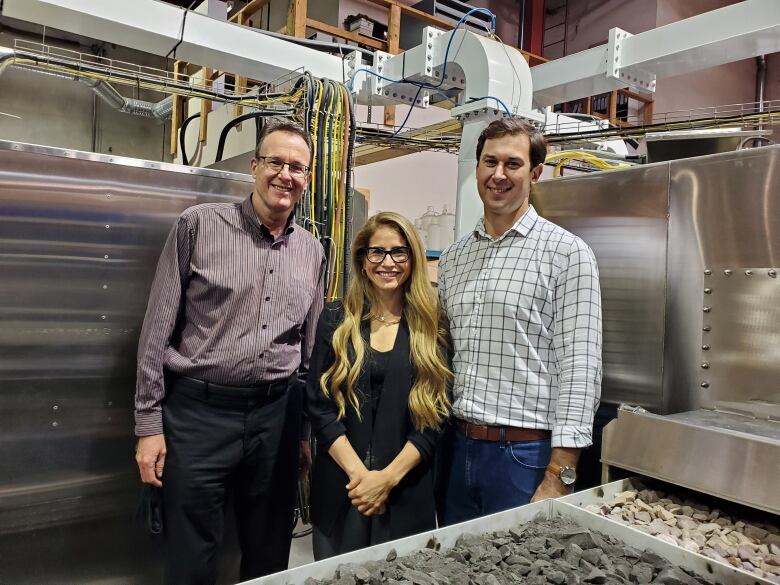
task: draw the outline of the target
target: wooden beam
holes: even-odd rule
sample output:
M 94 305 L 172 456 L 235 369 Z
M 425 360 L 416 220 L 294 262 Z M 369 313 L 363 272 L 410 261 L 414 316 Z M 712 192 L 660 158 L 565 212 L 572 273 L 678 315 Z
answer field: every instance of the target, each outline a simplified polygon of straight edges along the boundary
M 208 115 L 211 110 L 211 100 L 204 100 L 201 101 L 201 112 L 199 128 L 199 142 L 205 144 L 207 140 L 208 120 Z M 211 75 L 213 70 L 209 69 L 205 69 L 203 75 L 203 87 L 209 89 L 212 85 Z
M 247 5 L 230 17 L 230 21 L 240 24 L 245 24 L 240 22 L 242 18 L 248 20 L 255 13 L 266 5 L 270 3 L 270 0 L 253 0 L 247 4 Z
M 349 40 L 383 51 L 387 51 L 387 43 L 371 37 L 367 37 L 332 25 L 308 18 L 306 20 L 306 27 L 344 39 Z
M 178 135 L 183 117 L 183 113 L 185 102 L 183 97 L 174 95 L 173 98 L 171 118 L 170 143 L 170 154 L 174 159 L 178 153 Z M 185 69 L 186 71 L 186 63 L 176 60 L 173 66 L 173 80 L 177 82 Z
M 289 0 L 287 27 L 287 34 L 299 38 L 303 38 L 306 36 L 307 6 L 307 0 Z
M 608 110 L 608 119 L 612 124 L 617 125 L 617 111 L 616 113 L 617 105 L 617 91 L 613 91 L 609 93 Z
M 397 5 L 390 5 L 388 12 L 387 38 L 388 52 L 394 55 L 400 53 L 401 8 Z M 396 110 L 395 106 L 386 106 L 384 109 L 384 126 L 395 126 L 395 116 Z
M 633 99 L 642 103 L 651 103 L 653 100 L 653 98 L 648 96 L 625 89 L 617 90 L 619 94 L 624 95 L 631 99 Z
M 415 8 L 402 4 L 394 0 L 365 0 L 368 2 L 388 8 L 392 6 L 396 6 L 400 8 L 401 12 L 422 21 L 427 24 L 446 30 L 451 30 L 455 27 L 451 23 Z

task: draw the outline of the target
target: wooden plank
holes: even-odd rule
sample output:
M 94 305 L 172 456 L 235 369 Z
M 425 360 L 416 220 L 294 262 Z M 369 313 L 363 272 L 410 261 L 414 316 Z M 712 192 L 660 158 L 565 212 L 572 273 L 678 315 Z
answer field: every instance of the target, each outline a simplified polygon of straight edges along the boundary
M 299 38 L 303 38 L 306 36 L 307 8 L 307 0 L 289 0 L 287 28 L 287 34 Z
M 173 98 L 171 118 L 170 143 L 170 154 L 174 159 L 178 153 L 178 135 L 183 117 L 184 106 L 185 102 L 183 97 L 174 95 Z M 186 63 L 176 60 L 173 66 L 173 80 L 178 81 L 186 67 Z
M 378 50 L 387 51 L 387 43 L 371 37 L 367 37 L 332 25 L 308 18 L 306 20 L 306 27 L 311 28 L 317 31 L 327 33 L 339 38 L 353 41 Z
M 617 125 L 617 115 L 616 111 L 617 107 L 617 91 L 613 91 L 609 93 L 608 118 L 611 124 Z
M 400 3 L 394 0 L 365 0 L 365 1 L 388 8 L 392 6 L 398 6 L 402 12 L 432 26 L 445 30 L 451 30 L 455 27 L 449 22 L 422 11 Z
M 650 103 L 654 100 L 652 97 L 635 92 L 625 89 L 617 90 L 619 94 L 624 95 L 631 99 L 633 99 L 642 103 Z
M 401 7 L 394 4 L 389 7 L 388 14 L 387 39 L 388 52 L 395 55 L 400 52 Z M 395 116 L 396 110 L 395 106 L 386 106 L 384 109 L 384 126 L 395 126 Z
M 643 121 L 644 125 L 651 125 L 653 122 L 653 118 L 654 102 L 650 101 L 644 105 L 643 110 Z
M 246 21 L 259 10 L 271 2 L 268 0 L 253 0 L 246 5 L 246 6 L 230 17 L 230 21 L 240 24 L 245 24 L 239 21 L 243 18 Z
M 208 120 L 208 115 L 211 110 L 212 101 L 203 99 L 201 103 L 201 116 L 199 120 L 199 142 L 205 144 L 207 140 Z M 204 72 L 203 86 L 207 89 L 212 86 L 212 81 L 211 79 L 212 69 L 205 69 Z

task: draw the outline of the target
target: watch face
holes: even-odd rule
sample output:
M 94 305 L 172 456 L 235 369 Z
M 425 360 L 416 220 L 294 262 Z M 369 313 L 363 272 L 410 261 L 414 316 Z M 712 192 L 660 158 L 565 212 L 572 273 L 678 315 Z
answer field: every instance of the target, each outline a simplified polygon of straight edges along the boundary
M 576 469 L 572 467 L 565 467 L 561 469 L 560 475 L 560 479 L 562 483 L 568 486 L 574 484 L 576 480 Z

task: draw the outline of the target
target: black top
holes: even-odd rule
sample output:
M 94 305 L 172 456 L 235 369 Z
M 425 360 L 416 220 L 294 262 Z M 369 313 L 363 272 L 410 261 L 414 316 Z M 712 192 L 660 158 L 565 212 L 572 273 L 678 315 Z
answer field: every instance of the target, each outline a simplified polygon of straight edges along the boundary
M 370 393 L 368 398 L 371 403 L 372 409 L 372 414 L 375 419 L 378 404 L 381 396 L 390 357 L 392 354 L 392 350 L 381 352 L 372 348 L 369 350 L 370 360 Z
M 393 350 L 386 353 L 386 373 L 374 416 L 371 400 L 373 367 L 364 367 L 355 386 L 360 400 L 360 418 L 349 404 L 344 419 L 339 420 L 335 403 L 324 395 L 319 386 L 319 379 L 335 360 L 331 343 L 333 334 L 343 318 L 343 307 L 341 302 L 326 304 L 318 324 L 306 392 L 306 409 L 317 444 L 312 473 L 311 511 L 313 523 L 325 534 L 329 536 L 337 519 L 345 514 L 351 505 L 345 488 L 348 477 L 328 453 L 328 448 L 338 437 L 345 434 L 360 459 L 364 461 L 371 447 L 371 469 L 383 469 L 394 459 L 409 440 L 418 450 L 423 460 L 391 491 L 388 501 L 390 537 L 396 539 L 435 528 L 435 512 L 432 463 L 439 432 L 429 429 L 419 433 L 413 426 L 408 408 L 408 398 L 415 377 L 410 358 L 409 328 L 405 320 L 401 320 Z M 368 346 L 370 336 L 370 323 L 367 319 L 362 322 L 361 332 Z M 350 347 L 350 357 L 355 355 Z

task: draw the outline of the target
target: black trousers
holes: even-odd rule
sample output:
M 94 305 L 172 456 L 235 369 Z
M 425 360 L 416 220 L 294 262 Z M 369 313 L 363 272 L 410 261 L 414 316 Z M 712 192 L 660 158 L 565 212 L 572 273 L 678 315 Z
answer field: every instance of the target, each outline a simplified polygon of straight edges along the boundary
M 273 398 L 253 398 L 248 395 L 215 393 L 196 386 L 184 378 L 178 378 L 169 390 L 162 411 L 167 454 L 163 475 L 164 526 L 166 546 L 166 585 L 213 585 L 216 579 L 217 555 L 222 541 L 227 493 L 231 491 L 234 498 L 237 531 L 242 555 L 240 577 L 242 581 L 287 569 L 290 549 L 296 492 L 302 401 L 300 385 L 293 382 L 286 392 Z

